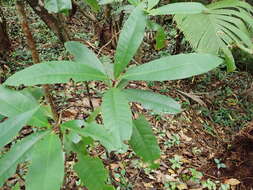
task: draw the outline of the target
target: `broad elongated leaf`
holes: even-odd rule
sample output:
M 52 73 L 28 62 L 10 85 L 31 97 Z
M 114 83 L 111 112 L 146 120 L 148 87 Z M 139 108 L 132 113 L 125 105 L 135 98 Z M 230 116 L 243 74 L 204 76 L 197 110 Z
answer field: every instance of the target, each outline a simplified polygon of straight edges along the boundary
M 103 187 L 103 190 L 115 190 L 115 188 L 111 185 L 107 185 Z
M 159 2 L 161 0 L 148 0 L 148 8 L 149 10 L 156 6 Z
M 208 54 L 200 54 L 193 53 L 189 54 L 182 54 L 171 56 L 164 57 L 150 62 L 139 66 L 133 67 L 127 71 L 123 77 L 124 79 L 133 80 L 159 81 L 172 80 L 182 79 L 207 72 L 213 69 L 219 65 L 223 62 L 223 60 L 214 55 Z
M 103 65 L 93 52 L 86 47 L 86 46 L 79 42 L 75 41 L 68 41 L 70 42 L 66 42 L 65 45 L 66 49 L 75 57 L 74 61 L 81 64 L 85 64 L 98 70 L 104 73 L 105 73 L 105 69 L 104 69 Z
M 59 190 L 63 182 L 64 174 L 64 156 L 61 145 L 61 141 L 57 135 L 52 133 L 46 136 L 39 142 L 35 145 L 31 154 L 31 163 L 28 174 L 26 180 L 26 189 L 29 190 L 50 190 L 48 189 Z
M 90 137 L 95 140 L 100 142 L 102 145 L 106 147 L 108 151 L 115 151 L 120 149 L 121 148 L 121 144 L 117 144 L 111 137 L 111 134 L 102 126 L 95 123 L 86 123 L 82 120 L 72 120 L 74 121 L 69 121 L 63 124 L 62 123 L 62 127 L 69 130 L 74 132 L 79 135 L 85 137 Z M 85 126 L 84 128 L 80 128 L 83 126 Z
M 16 116 L 8 118 L 7 120 L 1 123 L 0 124 L 0 132 L 1 130 L 0 137 L 0 148 L 7 144 L 17 135 L 20 130 L 30 119 L 33 115 L 38 109 L 39 107 L 27 112 L 25 112 Z
M 203 5 L 201 3 L 191 2 L 181 2 L 177 3 L 171 3 L 163 6 L 156 9 L 151 10 L 150 13 L 152 15 L 159 15 L 176 14 L 196 14 L 201 13 L 207 10 L 207 8 Z
M 128 0 L 128 1 L 131 5 L 138 6 L 141 2 L 141 0 Z
M 99 5 L 104 5 L 114 3 L 118 3 L 124 1 L 122 0 L 99 0 Z
M 28 155 L 34 146 L 35 145 L 46 135 L 50 132 L 48 131 L 43 131 L 45 132 L 41 132 L 35 133 L 23 139 L 13 146 L 10 151 L 5 154 L 0 160 L 0 186 L 2 186 L 5 180 L 9 178 L 10 176 L 14 174 L 15 171 L 18 164 L 26 160 Z
M 26 91 L 27 92 L 21 91 L 15 91 L 0 85 L 0 114 L 1 114 L 8 117 L 12 117 L 23 113 L 32 110 L 37 107 L 39 106 L 39 105 L 35 98 L 30 94 Z M 41 127 L 45 127 L 49 126 L 49 124 L 47 120 L 47 116 L 44 114 L 43 109 L 41 106 L 38 111 L 34 114 L 32 118 L 29 122 L 30 125 L 35 126 Z
M 129 101 L 141 103 L 144 108 L 153 110 L 155 112 L 159 114 L 163 113 L 170 114 L 176 114 L 180 112 L 181 112 L 180 106 L 181 105 L 168 96 L 166 96 L 148 91 L 133 89 L 126 89 L 128 90 L 124 90 L 124 91 L 126 94 Z
M 206 13 L 202 13 L 193 15 L 176 15 L 174 18 L 180 30 L 182 30 L 187 40 L 190 42 L 191 46 L 199 52 L 203 52 L 208 53 L 217 54 L 221 51 L 224 53 L 228 61 L 226 62 L 228 71 L 232 71 L 235 69 L 235 65 L 233 57 L 231 52 L 229 48 L 232 44 L 236 44 L 241 49 L 251 53 L 253 52 L 253 46 L 252 42 L 250 38 L 249 30 L 248 26 L 253 26 L 253 19 L 251 15 L 253 11 L 252 7 L 248 4 L 242 1 L 238 0 L 221 0 L 223 1 L 218 1 L 207 6 L 208 10 Z
M 118 151 L 122 149 L 124 149 L 125 146 L 120 143 L 115 142 L 113 138 L 111 138 L 111 133 L 110 135 L 108 128 L 107 130 L 102 126 L 95 123 L 91 123 L 87 125 L 88 126 L 84 128 L 84 130 L 87 135 L 95 140 L 100 141 L 100 142 L 109 152 L 112 151 Z
M 132 125 L 131 112 L 127 99 L 122 91 L 116 88 L 113 88 L 108 91 L 105 94 L 103 98 L 102 109 L 102 114 L 105 128 L 108 130 L 111 135 L 111 138 L 114 140 L 115 144 L 120 144 L 124 142 L 122 141 L 128 140 L 131 138 L 132 130 Z
M 30 87 L 26 88 L 21 91 L 20 92 L 25 95 L 29 97 L 30 96 L 32 96 L 32 99 L 40 100 L 40 97 L 41 99 L 44 95 L 44 91 L 43 88 L 39 87 Z
M 58 13 L 65 10 L 69 10 L 72 9 L 72 5 L 71 0 L 45 0 L 44 3 L 45 3 L 45 7 L 49 12 Z
M 98 12 L 100 9 L 100 7 L 97 0 L 84 0 L 84 2 L 85 2 L 91 7 L 93 11 Z
M 40 84 L 48 84 L 61 83 L 65 83 L 72 79 L 77 82 L 81 81 L 98 80 L 103 80 L 107 79 L 107 76 L 95 69 L 84 64 L 76 63 L 69 61 L 52 61 L 34 65 L 16 73 L 6 80 L 4 84 L 6 85 L 17 86 L 23 84 L 28 86 Z
M 85 156 L 79 155 L 78 157 L 79 161 L 78 162 L 74 167 L 74 169 L 78 175 L 85 186 L 90 190 L 101 190 L 105 187 L 105 183 L 108 177 L 108 173 L 106 169 L 104 168 L 103 163 L 99 158 L 93 158 L 89 156 Z
M 118 77 L 120 74 L 125 68 L 131 60 L 138 49 L 143 39 L 145 30 L 146 22 L 146 17 L 141 6 L 137 6 L 134 10 L 130 15 L 123 27 L 122 31 L 120 35 L 119 40 L 116 51 L 115 59 L 114 72 L 114 77 Z
M 130 142 L 129 142 L 135 153 L 139 156 L 146 162 L 152 162 L 159 158 L 160 156 L 160 149 L 158 145 L 155 137 L 153 134 L 151 127 L 147 121 L 142 115 L 139 119 L 133 121 L 133 134 L 131 138 Z

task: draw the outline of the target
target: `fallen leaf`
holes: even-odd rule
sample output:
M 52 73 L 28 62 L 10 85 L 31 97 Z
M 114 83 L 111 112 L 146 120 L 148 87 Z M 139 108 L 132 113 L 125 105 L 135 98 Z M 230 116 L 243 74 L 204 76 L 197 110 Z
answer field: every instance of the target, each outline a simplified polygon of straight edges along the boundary
M 225 182 L 223 183 L 233 186 L 240 184 L 240 181 L 239 180 L 234 178 L 232 178 L 225 180 Z
M 186 184 L 180 183 L 182 184 L 177 185 L 177 187 L 179 190 L 183 190 L 188 189 L 188 188 Z
M 178 90 L 177 91 L 183 95 L 188 96 L 186 97 L 190 98 L 202 106 L 207 107 L 207 106 L 203 100 L 200 100 L 202 99 L 198 96 L 192 93 L 188 93 Z

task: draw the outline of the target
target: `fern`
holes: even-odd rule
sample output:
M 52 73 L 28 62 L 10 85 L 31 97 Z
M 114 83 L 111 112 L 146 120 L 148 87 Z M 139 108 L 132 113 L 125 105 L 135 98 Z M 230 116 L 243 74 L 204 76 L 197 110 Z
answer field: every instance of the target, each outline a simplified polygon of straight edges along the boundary
M 253 25 L 253 19 L 251 14 L 253 13 L 253 8 L 248 4 L 244 2 L 237 0 L 223 0 L 211 4 L 207 6 L 208 9 L 202 13 L 198 14 L 187 15 L 183 14 L 179 14 L 174 17 L 179 29 L 183 32 L 187 40 L 190 42 L 191 46 L 199 52 L 204 52 L 208 53 L 217 54 L 222 52 L 225 55 L 227 66 L 228 71 L 232 71 L 235 69 L 235 65 L 232 53 L 231 52 L 231 48 L 234 44 L 246 52 L 253 54 L 253 46 L 252 42 L 250 38 L 250 29 Z

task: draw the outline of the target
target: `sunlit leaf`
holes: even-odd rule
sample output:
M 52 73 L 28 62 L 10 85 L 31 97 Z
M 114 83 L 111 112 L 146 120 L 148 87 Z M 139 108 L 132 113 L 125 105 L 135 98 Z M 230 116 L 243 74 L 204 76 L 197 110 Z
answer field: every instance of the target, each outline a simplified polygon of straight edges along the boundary
M 64 155 L 62 149 L 61 142 L 59 138 L 56 134 L 52 133 L 46 136 L 39 142 L 35 145 L 31 154 L 31 164 L 29 168 L 29 171 L 26 178 L 26 190 L 47 190 L 51 189 L 58 190 L 60 189 L 63 182 L 64 172 Z
M 11 149 L 11 150 L 1 157 L 0 162 L 0 186 L 2 186 L 5 181 L 6 180 L 12 175 L 15 173 L 17 165 L 20 163 L 25 161 L 28 157 L 27 158 L 28 155 L 31 151 L 34 146 L 35 145 L 46 135 L 50 132 L 48 131 L 44 131 L 46 132 L 38 132 L 31 135 L 23 139 L 14 145 Z
M 178 103 L 170 97 L 149 91 L 134 89 L 126 89 L 128 90 L 124 90 L 124 91 L 126 94 L 129 101 L 141 103 L 142 106 L 147 109 L 151 109 L 152 110 L 158 114 L 164 113 L 169 114 L 176 114 L 180 112 L 181 112 L 180 104 Z
M 15 86 L 21 85 L 21 84 L 29 86 L 40 84 L 46 84 L 65 83 L 69 82 L 70 79 L 72 79 L 76 82 L 82 81 L 97 80 L 103 80 L 107 79 L 107 76 L 98 70 L 95 69 L 84 64 L 76 63 L 69 61 L 50 61 L 52 62 L 47 62 L 34 65 L 16 73 L 6 80 L 4 84 L 6 85 Z
M 147 121 L 142 115 L 139 119 L 133 121 L 133 134 L 131 138 L 130 142 L 129 142 L 135 153 L 139 156 L 146 162 L 152 162 L 159 158 L 160 156 L 160 149 L 157 142 L 155 137 L 152 131 L 151 127 Z
M 115 77 L 118 77 L 120 74 L 125 68 L 129 63 L 135 54 L 139 47 L 143 39 L 145 30 L 146 22 L 146 17 L 144 13 L 143 9 L 140 5 L 131 13 L 124 25 L 121 33 L 119 39 L 116 51 L 115 59 L 114 72 Z
M 101 190 L 105 187 L 105 183 L 108 177 L 108 171 L 104 168 L 103 163 L 99 158 L 93 158 L 89 156 L 81 156 L 79 155 L 78 157 L 79 161 L 75 164 L 74 169 L 77 173 L 83 183 L 88 189 L 93 190 Z
M 201 74 L 209 71 L 213 69 L 219 65 L 224 61 L 216 56 L 209 54 L 200 54 L 192 53 L 190 54 L 182 54 L 171 56 L 164 57 L 139 66 L 133 67 L 128 70 L 123 77 L 124 79 L 133 80 L 159 81 L 172 80 L 182 79 Z

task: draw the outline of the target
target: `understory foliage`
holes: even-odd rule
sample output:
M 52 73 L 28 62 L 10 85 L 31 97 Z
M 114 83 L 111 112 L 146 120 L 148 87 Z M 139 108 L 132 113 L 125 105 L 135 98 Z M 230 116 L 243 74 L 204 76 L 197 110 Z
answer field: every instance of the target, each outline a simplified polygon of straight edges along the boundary
M 84 45 L 78 42 L 70 41 L 65 43 L 66 50 L 75 57 L 71 60 L 43 62 L 29 67 L 12 75 L 0 87 L 0 114 L 8 118 L 0 124 L 0 149 L 12 142 L 22 127 L 28 125 L 33 127 L 34 132 L 30 135 L 17 141 L 0 159 L 0 187 L 4 184 L 6 180 L 14 174 L 18 165 L 25 162 L 28 167 L 28 172 L 25 177 L 25 185 L 27 190 L 56 190 L 62 188 L 64 177 L 65 157 L 70 152 L 76 152 L 78 161 L 73 168 L 81 180 L 83 185 L 90 190 L 109 190 L 114 188 L 109 182 L 109 173 L 105 168 L 101 159 L 90 155 L 87 149 L 97 141 L 105 148 L 108 153 L 112 152 L 121 153 L 131 149 L 145 162 L 151 167 L 160 167 L 156 161 L 160 156 L 160 149 L 147 119 L 141 113 L 136 119 L 132 114 L 131 105 L 138 102 L 146 109 L 158 114 L 176 114 L 181 112 L 180 104 L 170 97 L 140 89 L 131 89 L 127 87 L 130 81 L 162 81 L 183 79 L 210 71 L 224 62 L 217 55 L 222 51 L 228 59 L 228 70 L 234 70 L 233 59 L 228 46 L 234 43 L 244 50 L 252 51 L 252 44 L 250 40 L 248 26 L 253 24 L 250 15 L 251 7 L 242 1 L 228 0 L 215 3 L 207 7 L 199 3 L 174 3 L 155 8 L 159 2 L 158 0 L 150 0 L 143 2 L 128 0 L 135 7 L 125 22 L 119 38 L 114 59 L 114 64 L 103 64 L 94 53 Z M 71 79 L 75 82 L 92 81 L 98 81 L 106 85 L 106 90 L 103 95 L 101 106 L 94 111 L 87 120 L 73 120 L 65 122 L 57 121 L 51 121 L 53 117 L 49 106 L 41 103 L 41 99 L 44 95 L 44 91 L 34 85 L 43 85 L 69 82 Z M 176 14 L 175 19 L 178 25 L 192 45 L 199 53 L 182 54 L 171 56 L 165 56 L 141 65 L 129 65 L 142 42 L 149 20 L 150 16 L 168 15 L 166 14 Z M 59 12 L 71 8 L 70 1 L 46 0 L 45 7 L 52 12 Z M 99 4 L 86 0 L 94 9 L 98 10 Z M 98 123 L 95 119 L 101 115 L 103 123 Z M 22 90 L 13 90 L 21 85 L 27 86 Z

